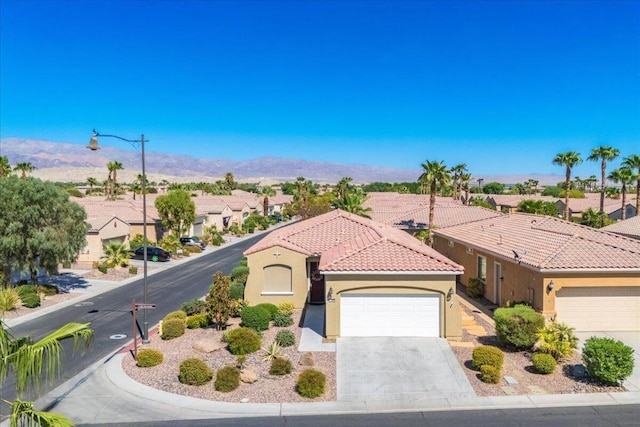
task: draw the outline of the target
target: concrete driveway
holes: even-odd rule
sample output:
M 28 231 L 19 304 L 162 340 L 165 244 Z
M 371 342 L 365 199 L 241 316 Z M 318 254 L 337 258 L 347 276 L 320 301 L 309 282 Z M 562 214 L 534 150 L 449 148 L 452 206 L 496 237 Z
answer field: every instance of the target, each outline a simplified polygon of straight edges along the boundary
M 337 401 L 400 401 L 442 398 L 476 397 L 473 389 L 446 340 L 441 338 L 369 337 L 343 337 L 337 339 Z
M 613 332 L 575 332 L 575 335 L 579 338 L 578 351 L 581 352 L 585 341 L 592 336 L 610 338 L 621 341 L 622 342 L 634 349 L 634 369 L 632 374 L 628 379 L 623 382 L 623 386 L 629 391 L 640 391 L 640 332 L 631 332 L 627 331 Z

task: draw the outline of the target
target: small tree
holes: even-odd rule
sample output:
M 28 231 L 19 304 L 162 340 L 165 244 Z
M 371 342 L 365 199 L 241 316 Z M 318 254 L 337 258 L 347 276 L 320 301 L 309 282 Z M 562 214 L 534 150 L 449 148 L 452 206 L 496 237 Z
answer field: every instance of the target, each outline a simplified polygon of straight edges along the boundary
M 206 298 L 207 307 L 207 311 L 210 317 L 214 320 L 217 330 L 222 330 L 228 320 L 231 316 L 233 308 L 233 301 L 230 296 L 230 286 L 231 280 L 229 276 L 225 276 L 220 270 L 214 274 L 213 279 L 214 282 L 211 286 L 208 294 Z
M 168 191 L 170 192 L 166 195 L 156 197 L 155 205 L 163 225 L 170 230 L 175 235 L 179 237 L 188 230 L 195 220 L 195 203 L 191 199 L 190 192 L 180 189 Z

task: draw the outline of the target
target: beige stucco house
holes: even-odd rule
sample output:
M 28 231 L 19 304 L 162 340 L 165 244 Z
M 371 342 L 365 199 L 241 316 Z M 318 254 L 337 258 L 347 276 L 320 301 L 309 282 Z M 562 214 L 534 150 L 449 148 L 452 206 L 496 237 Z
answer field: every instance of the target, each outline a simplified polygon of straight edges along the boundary
M 461 266 L 453 262 L 403 231 L 339 210 L 331 212 L 275 230 L 246 251 L 250 273 L 245 290 L 245 297 L 252 305 L 264 302 L 279 303 L 290 300 L 298 309 L 308 304 L 325 304 L 325 337 L 330 338 L 341 336 L 433 336 L 457 340 L 461 338 L 460 310 L 456 294 L 456 278 L 463 273 Z
M 87 222 L 90 228 L 86 235 L 87 245 L 81 250 L 76 263 L 78 266 L 91 267 L 94 261 L 100 261 L 104 253 L 103 247 L 112 241 L 124 243 L 128 243 L 130 234 L 130 227 L 128 223 L 112 215 L 106 215 L 104 216 L 88 217 Z
M 516 213 L 434 230 L 435 250 L 465 267 L 460 281 L 465 286 L 471 277 L 482 278 L 485 283 L 484 296 L 500 307 L 510 302 L 526 301 L 549 319 L 554 317 L 581 331 L 640 331 L 640 241 L 555 218 L 520 213 Z

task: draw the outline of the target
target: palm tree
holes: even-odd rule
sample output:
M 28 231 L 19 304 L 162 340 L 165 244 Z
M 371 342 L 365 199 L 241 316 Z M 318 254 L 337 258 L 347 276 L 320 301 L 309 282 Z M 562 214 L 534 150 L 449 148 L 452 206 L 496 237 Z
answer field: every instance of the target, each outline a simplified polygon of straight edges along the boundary
M 7 156 L 0 156 L 0 178 L 9 176 L 11 174 L 12 170 L 12 169 Z
M 87 180 L 87 182 L 90 187 L 89 194 L 92 194 L 93 192 L 93 187 L 96 185 L 98 185 L 98 182 L 96 178 L 92 177 L 88 177 Z
M 463 163 L 455 166 L 450 169 L 450 173 L 454 174 L 452 175 L 453 194 L 453 199 L 458 201 L 460 197 L 462 184 L 460 180 L 461 175 L 467 171 L 467 165 Z
M 428 228 L 429 235 L 428 238 L 428 243 L 430 246 L 433 242 L 433 237 L 431 231 L 433 227 L 433 219 L 435 208 L 436 192 L 438 183 L 442 186 L 449 184 L 450 178 L 447 169 L 443 161 L 440 162 L 427 160 L 426 162 L 421 164 L 423 171 L 418 180 L 419 182 L 429 184 L 430 196 Z
M 477 181 L 479 189 L 480 187 L 480 189 L 482 193 L 482 185 L 484 181 L 484 179 L 482 178 L 478 178 Z
M 263 214 L 266 218 L 267 217 L 269 212 L 269 197 L 272 197 L 276 195 L 276 192 L 272 187 L 268 186 L 263 186 L 261 190 L 261 194 L 264 195 L 263 204 Z
M 612 222 L 612 220 L 609 220 L 604 212 L 600 211 L 596 211 L 592 208 L 588 208 L 587 210 L 582 213 L 582 217 L 581 224 L 584 225 L 595 228 L 600 228 L 608 222 Z
M 347 194 L 342 198 L 337 199 L 333 201 L 333 206 L 337 208 L 366 218 L 370 218 L 370 213 L 372 209 L 369 207 L 363 207 L 363 203 L 365 202 L 367 198 L 365 194 L 361 193 L 350 193 L 352 194 Z
M 622 166 L 632 169 L 637 169 L 637 173 L 635 174 L 636 184 L 636 215 L 640 215 L 640 154 L 633 154 L 623 159 Z
M 88 323 L 84 324 L 71 322 L 36 342 L 32 342 L 30 337 L 14 338 L 2 320 L 0 322 L 0 384 L 3 384 L 9 373 L 14 372 L 17 399 L 14 403 L 3 399 L 1 400 L 11 406 L 10 424 L 12 427 L 25 425 L 73 426 L 73 422 L 62 415 L 43 411 L 35 411 L 33 403 L 20 400 L 27 388 L 32 388 L 38 391 L 43 379 L 54 379 L 58 374 L 61 366 L 60 361 L 62 354 L 61 340 L 73 338 L 76 350 L 81 346 L 86 347 L 92 342 L 93 334 Z
M 465 193 L 465 204 L 469 205 L 469 194 L 470 188 L 469 186 L 472 179 L 472 177 L 471 173 L 462 173 L 460 176 L 460 181 L 463 189 Z
M 225 184 L 225 189 L 229 192 L 227 193 L 231 194 L 231 192 L 235 187 L 234 175 L 230 172 L 226 172 L 224 180 Z
M 612 171 L 607 178 L 616 183 L 621 183 L 622 207 L 621 218 L 622 220 L 626 219 L 626 186 L 632 183 L 636 178 L 631 168 L 626 167 L 622 167 Z
M 107 267 L 126 267 L 129 263 L 130 254 L 127 247 L 124 243 L 117 241 L 109 241 L 103 248 L 104 255 L 100 258 L 104 260 Z
M 571 175 L 571 171 L 574 166 L 581 163 L 582 159 L 579 153 L 570 151 L 563 153 L 558 153 L 552 162 L 557 165 L 565 166 L 565 209 L 564 216 L 566 220 L 569 220 L 569 206 L 568 201 L 570 189 Z
M 534 191 L 534 195 L 538 194 L 537 193 L 539 182 L 538 180 L 534 180 L 532 179 L 529 181 L 531 186 L 532 186 Z
M 350 187 L 350 182 L 352 182 L 352 178 L 350 177 L 343 177 L 336 185 L 335 190 L 335 194 L 337 198 L 341 199 L 345 197 L 349 191 Z
M 600 206 L 600 211 L 604 211 L 604 209 L 606 170 L 607 161 L 611 161 L 620 155 L 619 150 L 615 148 L 607 146 L 601 146 L 591 150 L 591 153 L 587 160 L 592 161 L 601 161 L 601 183 Z
M 18 162 L 14 168 L 14 171 L 20 171 L 21 173 L 21 177 L 23 180 L 27 178 L 27 174 L 33 171 L 37 168 L 34 166 L 29 162 Z

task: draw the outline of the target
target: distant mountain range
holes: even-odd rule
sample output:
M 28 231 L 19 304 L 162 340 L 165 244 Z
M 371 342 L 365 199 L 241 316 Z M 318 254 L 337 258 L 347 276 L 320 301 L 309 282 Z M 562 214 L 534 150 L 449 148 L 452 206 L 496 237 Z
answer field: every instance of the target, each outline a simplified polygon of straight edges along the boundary
M 355 183 L 384 182 L 411 182 L 416 180 L 421 173 L 419 169 L 406 169 L 356 164 L 346 164 L 275 157 L 264 157 L 243 161 L 236 161 L 225 159 L 201 159 L 186 155 L 168 154 L 146 151 L 145 156 L 145 167 L 150 180 L 159 181 L 166 178 L 169 182 L 210 181 L 222 179 L 227 172 L 231 172 L 237 181 L 270 183 L 294 181 L 299 175 L 318 183 L 334 183 L 347 176 L 352 178 Z M 100 151 L 92 152 L 77 144 L 63 143 L 40 140 L 16 138 L 2 138 L 0 142 L 0 155 L 7 156 L 12 165 L 21 162 L 29 162 L 37 168 L 32 175 L 48 180 L 68 182 L 84 182 L 89 175 L 100 180 L 106 178 L 106 166 L 109 161 L 118 160 L 125 168 L 117 175 L 126 182 L 133 180 L 141 171 L 141 163 L 140 152 L 132 149 L 126 150 L 105 146 Z M 533 175 L 484 175 L 475 177 L 484 179 L 484 183 L 495 181 L 506 183 L 524 182 L 529 179 L 538 180 L 540 185 L 555 184 L 564 178 L 559 175 Z

